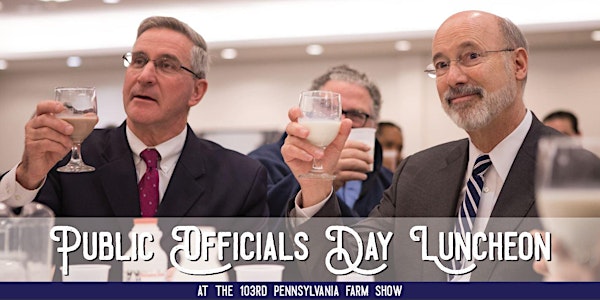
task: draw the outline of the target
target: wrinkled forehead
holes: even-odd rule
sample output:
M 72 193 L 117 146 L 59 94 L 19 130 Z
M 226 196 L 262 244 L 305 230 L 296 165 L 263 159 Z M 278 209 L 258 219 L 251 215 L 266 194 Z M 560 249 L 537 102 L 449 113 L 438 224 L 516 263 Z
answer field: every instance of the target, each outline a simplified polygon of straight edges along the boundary
M 499 47 L 503 44 L 502 37 L 498 23 L 498 19 L 496 16 L 479 12 L 467 12 L 454 15 L 446 20 L 438 29 L 433 39 L 432 46 L 432 56 L 446 55 L 469 48 L 492 49 Z

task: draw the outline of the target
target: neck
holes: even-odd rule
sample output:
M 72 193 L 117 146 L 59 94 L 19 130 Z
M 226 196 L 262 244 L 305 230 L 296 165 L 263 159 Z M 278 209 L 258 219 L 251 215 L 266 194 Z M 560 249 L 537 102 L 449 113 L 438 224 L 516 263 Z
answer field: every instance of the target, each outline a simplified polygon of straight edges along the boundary
M 467 132 L 473 144 L 480 150 L 485 153 L 489 153 L 491 151 L 503 140 L 515 130 L 524 118 L 526 113 L 526 109 L 522 101 L 515 101 L 515 103 L 506 109 L 497 116 L 485 127 L 472 131 Z
M 145 145 L 149 147 L 153 147 L 165 142 L 171 139 L 181 133 L 185 128 L 187 123 L 179 124 L 173 124 L 169 126 L 159 125 L 152 125 L 148 126 L 144 125 L 136 124 L 127 119 L 127 125 L 131 130 Z

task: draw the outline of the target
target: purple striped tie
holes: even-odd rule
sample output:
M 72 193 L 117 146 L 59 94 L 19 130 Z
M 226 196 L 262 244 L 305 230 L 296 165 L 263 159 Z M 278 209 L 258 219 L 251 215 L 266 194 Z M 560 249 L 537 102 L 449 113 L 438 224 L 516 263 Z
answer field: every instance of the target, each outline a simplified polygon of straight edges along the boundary
M 158 188 L 159 182 L 159 176 L 157 166 L 160 155 L 156 149 L 149 149 L 151 148 L 143 150 L 140 155 L 146 164 L 147 168 L 138 185 L 140 202 L 141 214 L 142 217 L 153 217 L 157 211 L 159 200 L 159 192 Z

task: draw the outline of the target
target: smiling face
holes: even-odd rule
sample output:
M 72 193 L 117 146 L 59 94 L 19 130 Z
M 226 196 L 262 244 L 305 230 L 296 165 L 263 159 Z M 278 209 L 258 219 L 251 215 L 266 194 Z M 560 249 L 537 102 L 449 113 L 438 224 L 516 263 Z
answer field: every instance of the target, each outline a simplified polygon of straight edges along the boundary
M 463 12 L 450 17 L 440 28 L 435 35 L 432 47 L 433 61 L 441 60 L 451 62 L 446 74 L 436 77 L 436 84 L 441 103 L 445 111 L 458 126 L 468 131 L 473 131 L 485 127 L 497 116 L 503 112 L 514 103 L 519 95 L 513 66 L 510 59 L 514 51 L 494 52 L 487 53 L 484 51 L 495 51 L 507 48 L 505 40 L 502 36 L 497 17 L 492 15 L 479 12 Z M 475 65 L 466 67 L 455 60 L 460 57 L 468 57 L 470 53 L 482 54 L 481 62 Z
M 127 124 L 137 136 L 141 138 L 148 135 L 159 135 L 154 142 L 159 143 L 172 137 L 181 132 L 186 126 L 189 109 L 200 101 L 206 90 L 207 84 L 205 79 L 196 79 L 189 73 L 183 70 L 173 74 L 168 74 L 159 71 L 152 62 L 148 62 L 143 68 L 137 69 L 130 67 L 126 70 L 123 88 L 123 102 L 127 117 Z M 144 53 L 150 60 L 154 60 L 160 57 L 168 56 L 177 58 L 182 66 L 190 66 L 192 42 L 181 33 L 166 28 L 152 28 L 141 34 L 135 43 L 132 52 Z

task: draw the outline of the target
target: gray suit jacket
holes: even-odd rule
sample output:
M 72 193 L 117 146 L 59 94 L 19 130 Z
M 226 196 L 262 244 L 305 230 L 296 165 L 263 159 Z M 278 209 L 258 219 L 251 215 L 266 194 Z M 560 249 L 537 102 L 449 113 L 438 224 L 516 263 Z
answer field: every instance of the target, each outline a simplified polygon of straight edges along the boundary
M 434 147 L 415 154 L 404 159 L 396 170 L 392 184 L 379 204 L 370 214 L 370 218 L 352 227 L 359 232 L 380 231 L 394 231 L 394 240 L 391 248 L 392 256 L 388 262 L 387 279 L 406 281 L 446 281 L 446 275 L 432 262 L 421 260 L 421 244 L 409 239 L 409 228 L 418 223 L 430 225 L 441 231 L 447 232 L 451 231 L 457 210 L 459 195 L 463 185 L 468 161 L 468 139 L 463 139 Z M 499 196 L 486 231 L 528 231 L 540 225 L 536 222 L 524 221 L 523 217 L 537 217 L 535 204 L 534 183 L 537 143 L 540 137 L 560 133 L 544 125 L 534 116 L 530 130 L 516 156 Z M 477 267 L 471 276 L 471 281 L 523 281 L 540 280 L 539 276 L 533 272 L 531 262 L 500 262 L 496 261 L 477 261 Z M 314 241 L 309 247 L 316 260 L 323 262 L 325 255 L 333 246 L 322 241 Z M 330 199 L 314 217 L 339 216 L 339 208 L 336 201 Z M 296 229 L 307 232 L 311 236 L 323 236 L 324 223 L 317 227 L 308 222 Z M 437 254 L 437 236 L 429 233 L 431 254 Z M 302 273 L 309 272 L 314 266 L 300 266 Z M 317 272 L 313 269 L 312 274 L 327 274 L 331 276 L 329 271 Z M 332 278 L 319 278 L 324 281 Z

